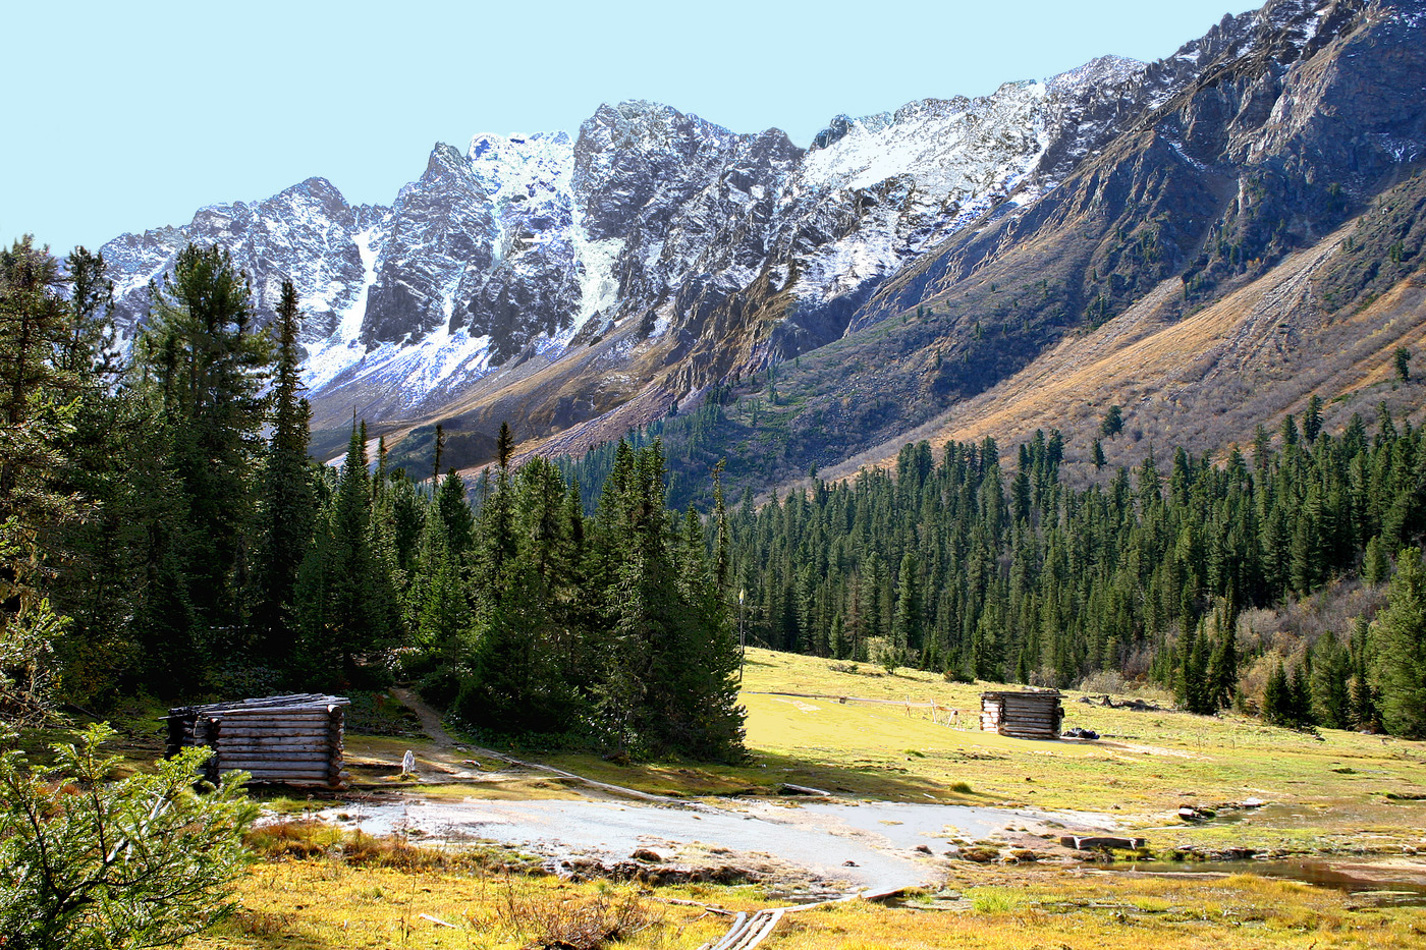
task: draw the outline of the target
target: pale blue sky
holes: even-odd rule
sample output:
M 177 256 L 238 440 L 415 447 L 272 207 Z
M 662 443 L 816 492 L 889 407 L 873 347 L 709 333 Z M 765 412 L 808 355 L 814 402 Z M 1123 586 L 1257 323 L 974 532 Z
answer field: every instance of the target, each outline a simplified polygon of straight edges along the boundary
M 1140 0 L 984 0 L 980 2 L 720 0 L 712 3 L 513 1 L 502 3 L 228 2 L 9 2 L 0 21 L 0 57 L 7 79 L 0 158 L 0 241 L 29 232 L 61 254 L 80 243 L 94 247 L 124 231 L 186 223 L 203 204 L 261 199 L 314 174 L 327 177 L 353 202 L 390 203 L 401 185 L 419 176 L 436 140 L 464 147 L 473 133 L 576 129 L 601 103 L 636 97 L 660 101 L 744 133 L 777 126 L 803 146 L 833 116 L 890 110 L 912 99 L 988 93 L 1004 81 L 1044 78 L 1108 52 L 1147 60 L 1165 56 L 1250 0 L 1185 0 L 1149 5 Z

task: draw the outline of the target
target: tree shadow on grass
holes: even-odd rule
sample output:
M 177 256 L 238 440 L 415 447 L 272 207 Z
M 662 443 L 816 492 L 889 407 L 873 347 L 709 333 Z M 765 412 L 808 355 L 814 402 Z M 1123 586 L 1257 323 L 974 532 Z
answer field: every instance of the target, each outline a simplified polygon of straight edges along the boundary
M 766 794 L 784 794 L 786 785 L 799 785 L 826 791 L 837 796 L 923 803 L 933 801 L 951 804 L 979 804 L 980 796 L 972 791 L 954 791 L 951 785 L 913 774 L 910 770 L 893 765 L 866 764 L 860 765 L 829 764 L 792 755 L 750 750 L 751 761 L 737 770 L 751 779 L 747 793 Z

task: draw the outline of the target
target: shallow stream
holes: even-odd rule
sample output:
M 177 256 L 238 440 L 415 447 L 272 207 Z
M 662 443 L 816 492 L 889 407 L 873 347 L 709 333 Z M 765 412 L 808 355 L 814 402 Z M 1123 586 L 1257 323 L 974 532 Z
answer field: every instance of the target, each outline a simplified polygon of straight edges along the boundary
M 488 840 L 530 851 L 557 862 L 576 856 L 594 856 L 606 861 L 626 861 L 634 850 L 645 847 L 676 863 L 680 853 L 763 855 L 800 867 L 825 881 L 844 881 L 876 892 L 921 884 L 936 877 L 929 855 L 913 850 L 920 844 L 939 856 L 956 839 L 970 840 L 1002 836 L 1006 830 L 1036 825 L 1052 818 L 1068 826 L 1074 818 L 1035 811 L 932 804 L 801 802 L 794 804 L 748 801 L 716 805 L 699 803 L 670 807 L 632 802 L 573 800 L 493 801 L 469 799 L 461 802 L 412 801 L 401 803 L 331 808 L 315 816 L 322 820 L 378 835 L 401 832 L 436 841 Z

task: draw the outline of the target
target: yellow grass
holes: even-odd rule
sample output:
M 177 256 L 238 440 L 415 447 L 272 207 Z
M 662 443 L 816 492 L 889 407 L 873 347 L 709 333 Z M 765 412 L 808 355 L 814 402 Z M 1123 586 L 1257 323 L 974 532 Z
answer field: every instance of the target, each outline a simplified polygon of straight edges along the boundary
M 1392 801 L 1385 794 L 1426 794 L 1426 744 L 1324 729 L 1319 738 L 1238 716 L 1204 717 L 1171 711 L 1141 712 L 1083 704 L 1078 692 L 1065 693 L 1065 728 L 1084 725 L 1107 737 L 1094 743 L 1021 740 L 978 731 L 979 694 L 995 684 L 950 684 L 931 674 L 903 669 L 890 676 L 864 663 L 852 674 L 825 660 L 750 648 L 744 683 L 750 763 L 732 768 L 676 763 L 620 767 L 591 756 L 559 755 L 560 766 L 613 783 L 653 791 L 699 795 L 739 791 L 776 792 L 783 782 L 810 786 L 849 796 L 892 800 L 1024 805 L 1104 813 L 1133 828 L 1152 828 L 1151 846 L 1159 851 L 1190 844 L 1294 849 L 1426 847 L 1426 802 Z M 1277 803 L 1260 813 L 1243 813 L 1237 823 L 1187 827 L 1175 815 L 1185 802 L 1211 807 L 1251 798 Z M 841 703 L 838 697 L 890 700 L 895 704 Z M 927 708 L 906 708 L 905 703 L 938 703 L 937 723 Z M 830 699 L 771 695 L 766 693 L 819 694 Z M 959 710 L 952 727 L 943 724 L 950 710 Z
M 1210 880 L 1127 878 L 1080 872 L 976 868 L 955 875 L 946 888 L 894 907 L 857 902 L 787 915 L 767 946 L 780 949 L 947 947 L 997 948 L 1052 947 L 1174 950 L 1192 947 L 1256 948 L 1264 946 L 1390 948 L 1420 947 L 1426 931 L 1426 913 L 1419 909 L 1355 909 L 1350 899 L 1335 892 L 1244 875 Z M 331 947 L 516 948 L 537 945 L 552 919 L 577 914 L 600 902 L 607 908 L 633 906 L 646 926 L 617 946 L 636 948 L 694 948 L 717 937 L 728 926 L 728 918 L 669 901 L 695 901 L 725 909 L 750 911 L 773 904 L 757 888 L 700 886 L 651 890 L 596 882 L 580 884 L 488 872 L 406 871 L 380 867 L 357 868 L 326 858 L 257 864 L 240 884 L 241 912 L 217 930 L 187 944 L 199 950 L 222 948 L 312 950 Z
M 601 883 L 573 884 L 552 879 L 511 875 L 348 867 L 339 861 L 321 860 L 269 862 L 255 866 L 240 884 L 241 911 L 212 933 L 188 942 L 190 948 L 287 948 L 291 950 L 318 950 L 322 948 L 401 947 L 462 950 L 524 947 L 541 938 L 548 917 L 572 914 L 603 899 L 614 906 L 634 898 L 648 917 L 647 927 L 618 945 L 634 948 L 694 947 L 724 930 L 714 918 L 698 919 L 700 911 L 641 898 L 631 887 Z
M 1212 881 L 1084 878 L 1061 872 L 1036 871 L 1008 880 L 986 871 L 997 883 L 967 886 L 953 902 L 944 893 L 920 909 L 891 909 L 856 903 L 828 911 L 815 911 L 788 917 L 787 932 L 772 945 L 782 950 L 945 947 L 1008 950 L 1030 947 L 1175 950 L 1179 948 L 1340 947 L 1418 947 L 1426 930 L 1426 915 L 1419 910 L 1353 911 L 1345 898 L 1331 892 L 1244 876 Z
M 980 733 L 975 727 L 979 693 L 989 684 L 951 684 L 927 674 L 899 669 L 893 676 L 863 664 L 851 673 L 824 660 L 750 649 L 744 684 L 751 762 L 732 768 L 673 762 L 619 767 L 590 756 L 562 756 L 561 764 L 616 784 L 694 795 L 741 788 L 772 791 L 785 781 L 899 800 L 1029 804 L 1103 812 L 1150 829 L 1151 848 L 1246 843 L 1272 847 L 1421 846 L 1426 804 L 1388 802 L 1383 792 L 1426 791 L 1426 746 L 1324 730 L 1324 741 L 1242 719 L 1104 709 L 1067 698 L 1068 723 L 1089 726 L 1116 737 L 1103 743 L 1033 742 Z M 1426 910 L 1361 907 L 1341 892 L 1243 875 L 1177 878 L 1117 875 L 1044 863 L 1002 867 L 950 862 L 943 886 L 892 907 L 858 902 L 788 915 L 766 946 L 780 950 L 839 948 L 1111 948 L 1169 950 L 1195 947 L 1408 948 L 1426 943 Z M 644 948 L 698 947 L 726 930 L 728 919 L 671 900 L 749 911 L 777 904 L 760 886 L 648 886 L 566 881 L 499 871 L 506 858 L 489 852 L 456 859 L 388 843 L 348 840 L 294 823 L 257 842 L 267 856 L 239 884 L 243 911 L 219 930 L 189 944 L 201 950 L 352 947 L 515 948 L 541 945 L 553 921 L 629 909 L 646 925 L 617 946 Z M 1212 805 L 1254 795 L 1291 806 L 1246 822 L 1190 828 L 1165 813 L 1184 799 Z M 392 761 L 410 742 L 352 738 L 374 764 Z M 928 708 L 906 709 L 906 700 L 959 710 L 960 728 L 932 722 Z M 432 768 L 469 754 L 420 745 L 418 752 Z M 450 783 L 450 794 L 483 794 L 482 785 Z M 891 705 L 839 702 L 839 697 L 893 700 Z M 514 787 L 496 781 L 494 794 L 509 795 Z M 817 694 L 831 699 L 769 694 Z

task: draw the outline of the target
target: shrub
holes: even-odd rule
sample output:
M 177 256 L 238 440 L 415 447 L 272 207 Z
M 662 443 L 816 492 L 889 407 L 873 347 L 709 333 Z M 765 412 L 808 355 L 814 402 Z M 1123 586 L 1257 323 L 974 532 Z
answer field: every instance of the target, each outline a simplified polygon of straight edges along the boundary
M 547 894 L 534 897 L 521 897 L 508 887 L 502 915 L 511 927 L 534 938 L 526 947 L 536 950 L 596 950 L 634 935 L 661 922 L 661 916 L 654 913 L 636 892 L 614 893 L 604 892 L 585 900 L 570 900 Z
M 233 911 L 227 888 L 245 865 L 242 834 L 257 812 L 242 790 L 243 775 L 232 776 L 219 787 L 196 793 L 190 786 L 209 749 L 191 749 L 147 772 L 110 782 L 119 759 L 100 755 L 99 746 L 116 733 L 103 723 L 90 727 L 75 744 L 57 745 L 54 772 L 26 762 L 13 733 L 0 734 L 0 928 L 6 950 L 53 948 L 73 950 L 113 950 L 174 944 L 204 929 Z

